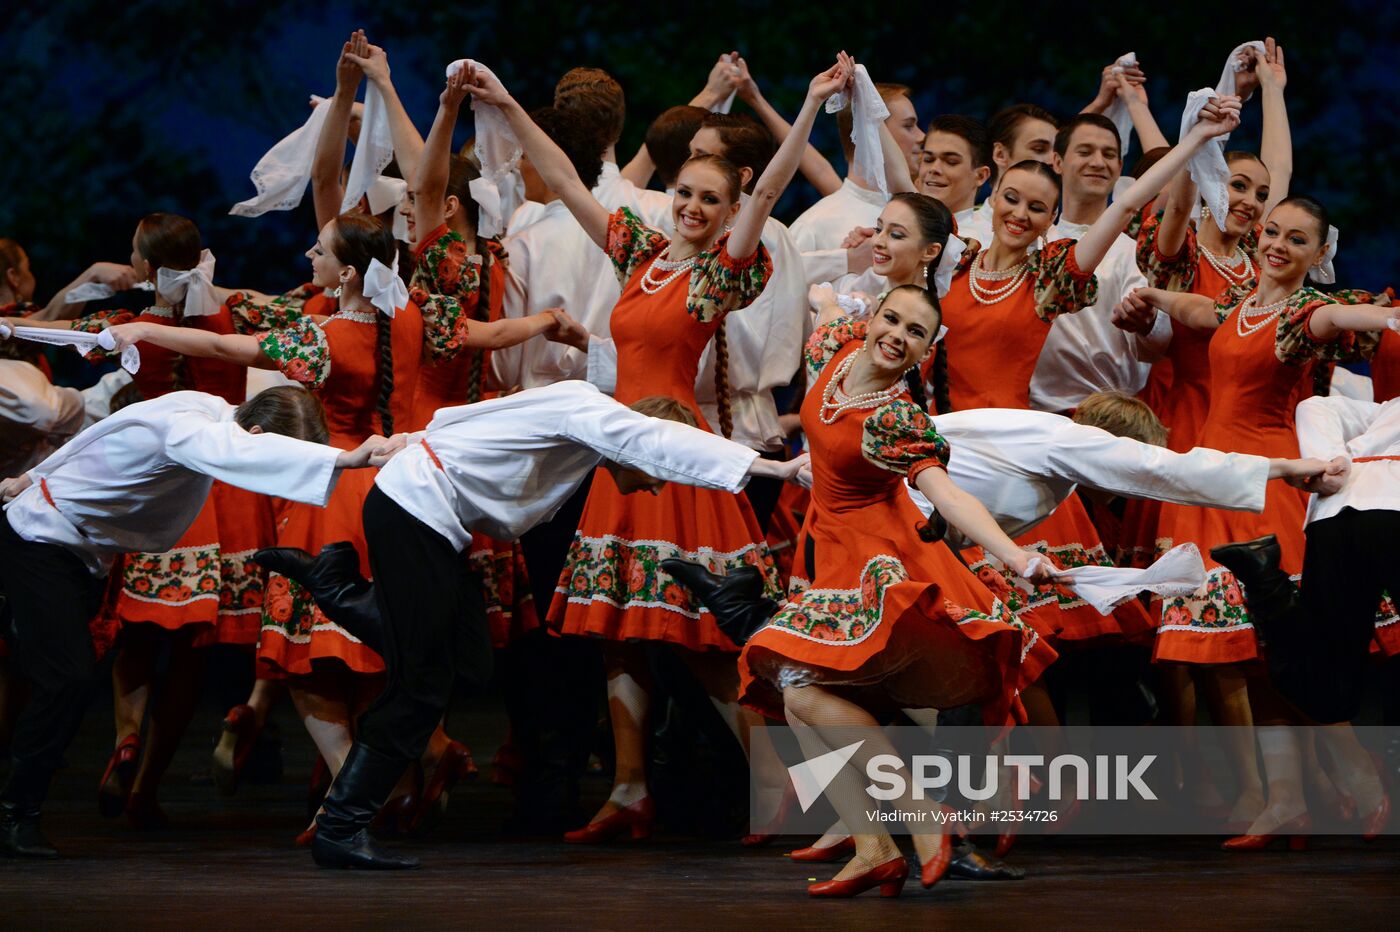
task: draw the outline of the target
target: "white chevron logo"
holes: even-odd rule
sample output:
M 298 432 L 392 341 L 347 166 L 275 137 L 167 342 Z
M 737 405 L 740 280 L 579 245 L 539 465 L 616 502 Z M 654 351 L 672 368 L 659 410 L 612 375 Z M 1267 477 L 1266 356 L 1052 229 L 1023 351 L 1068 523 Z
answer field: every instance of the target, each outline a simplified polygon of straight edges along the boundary
M 818 800 L 840 771 L 855 753 L 865 743 L 863 739 L 788 768 L 791 780 L 801 808 L 804 813 Z

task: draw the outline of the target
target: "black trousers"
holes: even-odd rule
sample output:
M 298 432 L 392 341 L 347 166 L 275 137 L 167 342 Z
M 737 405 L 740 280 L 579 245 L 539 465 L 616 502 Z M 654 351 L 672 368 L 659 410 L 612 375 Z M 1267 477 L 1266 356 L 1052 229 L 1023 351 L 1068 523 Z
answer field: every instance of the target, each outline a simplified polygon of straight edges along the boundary
M 1304 713 L 1324 724 L 1351 720 L 1359 711 L 1377 608 L 1383 591 L 1400 598 L 1400 512 L 1380 510 L 1360 511 L 1348 508 L 1333 517 L 1309 525 L 1299 606 L 1265 628 L 1266 649 L 1276 687 Z
M 357 739 L 376 751 L 407 761 L 419 759 L 450 700 L 456 682 L 475 689 L 485 685 L 491 674 L 492 650 L 480 577 L 467 571 L 464 559 L 441 534 L 421 523 L 376 487 L 368 494 L 363 509 L 363 522 L 382 621 L 386 684 L 382 693 L 358 720 Z
M 30 696 L 17 721 L 11 748 L 13 767 L 2 798 L 7 802 L 41 805 L 66 750 L 76 734 L 92 695 L 92 674 L 96 659 L 88 624 L 100 607 L 104 581 L 94 577 L 77 555 L 62 546 L 24 541 L 11 527 L 7 516 L 0 512 L 0 584 L 9 600 L 12 617 L 14 670 L 31 682 Z

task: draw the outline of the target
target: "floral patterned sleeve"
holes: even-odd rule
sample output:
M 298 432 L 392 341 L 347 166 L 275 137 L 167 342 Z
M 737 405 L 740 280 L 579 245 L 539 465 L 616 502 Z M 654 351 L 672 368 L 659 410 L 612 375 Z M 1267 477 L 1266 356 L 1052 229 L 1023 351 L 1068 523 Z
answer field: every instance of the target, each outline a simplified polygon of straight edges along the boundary
M 936 430 L 932 420 L 924 410 L 907 400 L 895 400 L 877 409 L 866 418 L 863 427 L 861 447 L 863 456 L 874 465 L 905 476 L 911 485 L 920 471 L 934 467 L 946 469 L 950 454 L 949 444 Z
M 1144 221 L 1136 237 L 1136 260 L 1150 287 L 1181 293 L 1190 292 L 1195 285 L 1198 268 L 1196 235 L 1193 225 L 1188 225 L 1182 246 L 1174 256 L 1166 256 L 1160 251 L 1159 240 L 1161 217 L 1155 215 Z
M 287 378 L 313 389 L 320 387 L 330 374 L 331 364 L 329 347 L 324 331 L 307 316 L 291 308 L 289 304 L 279 305 L 276 300 L 271 304 L 260 307 L 265 312 L 276 308 L 283 312 L 279 325 L 260 333 L 259 348 Z
M 1357 333 L 1342 330 L 1336 338 L 1326 341 L 1320 340 L 1312 334 L 1309 322 L 1312 315 L 1321 307 L 1339 303 L 1335 298 L 1310 287 L 1303 287 L 1278 319 L 1275 344 L 1276 357 L 1282 362 L 1299 365 L 1315 360 L 1330 362 L 1353 361 L 1359 358 Z
M 1095 303 L 1097 299 L 1098 283 L 1094 274 L 1081 271 L 1075 260 L 1075 240 L 1061 239 L 1050 242 L 1042 249 L 1032 254 L 1029 273 L 1032 279 L 1036 315 L 1048 324 L 1062 314 L 1074 313 Z
M 305 298 L 294 291 L 277 297 L 265 304 L 254 301 L 241 292 L 232 293 L 225 301 L 235 333 L 247 335 L 260 335 L 267 331 L 291 325 L 302 320 L 305 315 Z
M 868 328 L 867 322 L 848 317 L 840 317 L 816 329 L 805 345 L 803 354 L 808 386 L 813 386 L 825 367 L 845 345 L 853 341 L 864 341 Z
M 1253 280 L 1241 285 L 1228 286 L 1215 298 L 1215 310 L 1218 322 L 1223 325 L 1237 307 L 1255 291 L 1255 285 Z
M 420 310 L 424 327 L 424 352 L 433 360 L 447 360 L 457 355 L 464 348 L 470 319 L 485 319 L 480 314 L 482 256 L 468 254 L 466 241 L 461 235 L 442 226 L 427 240 L 418 253 L 410 287 L 410 299 Z M 506 253 L 499 243 L 493 240 L 488 245 L 493 262 L 507 262 Z
M 736 259 L 730 256 L 726 248 L 728 234 L 724 234 L 715 245 L 700 256 L 691 275 L 687 303 L 687 312 L 700 323 L 708 323 L 734 310 L 752 304 L 763 291 L 772 273 L 772 261 L 766 248 L 760 243 L 753 254 L 743 259 Z
M 606 251 L 621 285 L 625 287 L 637 268 L 665 247 L 667 240 L 663 234 L 649 227 L 627 207 L 621 207 L 609 217 Z
M 110 326 L 115 326 L 127 323 L 140 316 L 140 312 L 123 309 L 114 309 L 93 312 L 74 319 L 70 322 L 70 330 L 91 333 L 98 333 Z M 120 354 L 95 347 L 83 355 L 88 362 L 98 363 L 117 359 Z

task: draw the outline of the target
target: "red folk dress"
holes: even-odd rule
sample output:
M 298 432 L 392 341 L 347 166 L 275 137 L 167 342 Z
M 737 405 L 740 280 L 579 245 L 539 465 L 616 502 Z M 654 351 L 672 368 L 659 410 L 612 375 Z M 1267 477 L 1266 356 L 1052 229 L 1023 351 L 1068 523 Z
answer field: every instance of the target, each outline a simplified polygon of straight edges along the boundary
M 867 325 L 844 318 L 818 329 L 807 345 L 807 363 L 818 371 L 800 413 L 809 446 L 813 478 L 810 507 L 795 550 L 794 580 L 787 604 L 751 638 L 740 657 L 741 702 L 770 717 L 782 718 L 782 688 L 818 684 L 873 709 L 940 708 L 979 702 L 988 724 L 1003 724 L 1017 691 L 1035 680 L 1055 656 L 1054 650 L 967 570 L 944 543 L 926 544 L 916 533 L 923 517 L 902 486 L 926 468 L 946 468 L 950 448 L 927 415 L 904 395 L 875 409 L 846 409 L 829 425 L 821 418 L 825 390 L 843 363 L 862 348 Z
M 195 521 L 171 550 L 163 553 L 134 553 L 124 556 L 116 565 L 96 639 L 100 650 L 111 643 L 122 624 L 146 622 L 172 630 L 193 625 L 204 627 L 196 643 L 255 644 L 263 604 L 266 573 L 251 559 L 254 551 L 274 541 L 272 502 L 266 497 L 216 481 Z M 215 359 L 187 358 L 161 347 L 140 343 L 141 367 L 132 378 L 143 399 L 149 400 L 173 391 L 192 389 L 217 395 L 235 405 L 245 401 L 247 368 Z M 73 329 L 94 332 L 108 326 L 136 322 L 188 327 L 221 334 L 251 333 L 261 329 L 261 324 L 222 305 L 216 314 L 178 317 L 176 308 L 155 306 L 138 313 L 120 310 L 89 315 L 73 322 Z
M 780 596 L 773 561 L 751 506 L 744 496 L 669 482 L 658 494 L 621 495 L 610 473 L 600 467 L 596 474 L 548 615 L 548 625 L 563 634 L 590 635 L 613 640 L 662 640 L 695 650 L 736 651 L 705 609 L 692 602 L 689 591 L 658 566 L 661 560 L 673 557 L 701 563 L 721 574 L 747 564 L 757 566 L 767 575 L 769 595 Z M 688 406 L 703 429 L 710 430 L 693 394 L 699 359 L 728 312 L 751 304 L 764 289 L 772 264 L 761 244 L 752 256 L 737 260 L 724 251 L 727 235 L 696 257 L 695 265 L 652 294 L 643 289 L 643 278 L 669 241 L 625 207 L 610 217 L 607 252 L 624 290 L 611 315 L 611 331 L 618 350 L 615 400 L 628 405 L 648 396 L 667 395 Z M 657 269 L 657 280 L 671 274 Z
M 1028 409 L 1030 379 L 1055 318 L 1093 305 L 1097 299 L 1097 279 L 1079 268 L 1075 260 L 1076 241 L 1061 238 L 1029 254 L 1022 283 L 991 304 L 978 301 L 971 288 L 971 270 L 981 247 L 971 243 L 956 267 L 949 292 L 942 300 L 951 405 L 956 410 L 983 407 Z M 963 553 L 968 565 L 990 586 L 997 587 L 1008 604 L 1044 636 L 1057 642 L 1081 641 L 1104 636 L 1140 637 L 1152 628 L 1148 615 L 1134 602 L 1127 603 L 1108 616 L 1102 615 L 1067 589 L 1059 586 L 1033 586 L 977 547 Z M 1016 539 L 1016 543 L 1046 555 L 1065 568 L 1087 565 L 1112 565 L 1089 516 L 1077 495 L 1071 495 L 1044 521 Z M 1010 280 L 992 283 L 993 288 L 1010 284 Z
M 263 307 L 236 293 L 227 302 L 244 313 L 278 320 L 279 325 L 262 336 L 262 350 L 287 377 L 314 390 L 324 405 L 331 444 L 349 450 L 371 435 L 384 432 L 377 409 L 378 324 L 375 314 L 340 311 L 317 325 L 293 303 L 280 298 Z M 355 673 L 380 673 L 385 668 L 379 655 L 325 616 L 302 587 L 278 574 L 269 575 L 257 654 L 260 677 L 310 674 L 315 665 L 336 661 Z M 374 480 L 374 469 L 344 470 L 325 508 L 294 502 L 279 502 L 275 544 L 302 548 L 315 555 L 327 542 L 350 541 L 357 547 L 362 574 L 371 577 L 360 511 Z M 394 386 L 389 405 L 396 424 L 409 425 L 421 358 L 427 348 L 433 355 L 450 354 L 459 318 L 438 319 L 429 328 L 413 302 L 397 310 L 390 325 Z
M 1306 285 L 1292 295 L 1276 321 L 1241 335 L 1238 310 L 1253 292 L 1243 288 L 1232 289 L 1217 303 L 1218 326 L 1210 341 L 1211 403 L 1199 437 L 1199 446 L 1271 457 L 1298 457 L 1299 449 L 1294 426 L 1294 408 L 1311 391 L 1313 365 L 1345 358 L 1355 351 L 1356 339 L 1349 332 L 1330 342 L 1318 341 L 1309 330 L 1308 321 L 1317 308 L 1339 301 Z M 1193 595 L 1162 600 L 1162 614 L 1154 649 L 1154 660 L 1201 664 L 1218 664 L 1247 661 L 1258 657 L 1258 643 L 1241 588 L 1232 573 L 1209 558 L 1209 548 L 1275 533 L 1282 548 L 1281 568 L 1297 578 L 1302 569 L 1306 495 L 1279 480 L 1270 481 L 1262 514 L 1167 504 L 1162 508 L 1158 546 L 1167 548 L 1190 541 L 1198 545 L 1207 566 L 1207 584 Z
M 452 302 L 459 306 L 451 312 L 469 320 L 497 321 L 502 318 L 508 259 L 504 246 L 494 239 L 486 241 L 487 257 L 468 254 L 466 239 L 443 224 L 427 235 L 415 250 L 415 262 L 410 285 L 410 300 L 431 317 L 440 304 Z M 540 624 L 531 593 L 523 556 L 517 543 L 498 541 L 483 534 L 473 534 L 467 561 L 471 569 L 480 575 L 493 646 L 503 647 Z M 476 402 L 495 395 L 488 386 L 490 351 L 465 347 L 448 359 L 425 359 L 420 372 L 409 430 L 424 429 L 438 409 Z M 488 269 L 483 286 L 482 266 Z

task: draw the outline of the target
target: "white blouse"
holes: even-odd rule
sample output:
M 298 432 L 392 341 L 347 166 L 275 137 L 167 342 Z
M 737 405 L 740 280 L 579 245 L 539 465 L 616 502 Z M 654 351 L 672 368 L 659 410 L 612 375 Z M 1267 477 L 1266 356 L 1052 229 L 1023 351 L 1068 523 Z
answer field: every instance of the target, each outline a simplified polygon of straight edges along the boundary
M 105 575 L 114 556 L 130 552 L 163 552 L 174 546 L 196 518 L 215 479 L 255 492 L 324 507 L 340 474 L 335 465 L 340 449 L 269 433 L 251 434 L 233 422 L 236 407 L 218 396 L 184 390 L 129 406 L 86 429 L 28 472 L 34 484 L 4 507 L 12 527 L 25 540 L 66 546 L 79 555 L 95 575 Z
M 1145 277 L 1136 265 L 1136 242 L 1120 233 L 1095 271 L 1098 282 L 1098 298 L 1095 304 L 1076 313 L 1059 315 L 1052 324 L 1030 382 L 1030 403 L 1037 410 L 1055 412 L 1070 411 L 1092 392 L 1114 389 L 1134 396 L 1146 384 L 1151 362 L 1161 357 L 1171 338 L 1170 318 L 1158 310 L 1152 331 L 1142 336 L 1114 327 L 1111 317 L 1113 307 L 1133 290 L 1146 285 Z M 1054 237 L 1080 239 L 1090 227 L 1061 221 L 1054 227 Z
M 1400 397 L 1381 404 L 1333 396 L 1305 398 L 1297 407 L 1295 425 L 1302 455 L 1327 460 L 1342 455 L 1352 460 L 1352 467 L 1342 490 L 1330 496 L 1312 496 L 1308 512 L 1308 523 L 1335 516 L 1348 507 L 1358 510 L 1400 510 Z M 1363 462 L 1357 460 L 1374 457 L 1393 457 Z
M 409 436 L 409 446 L 391 460 L 376 476 L 376 485 L 401 507 L 446 538 L 459 552 L 469 544 L 472 533 L 484 533 L 502 540 L 514 540 L 533 527 L 552 518 L 591 471 L 606 459 L 662 479 L 737 493 L 747 484 L 749 468 L 758 454 L 742 445 L 679 423 L 640 415 L 582 381 L 567 381 L 474 404 L 440 409 L 425 430 Z
M 988 408 L 941 414 L 933 418 L 934 427 L 948 442 L 950 450 L 949 476 L 957 486 L 980 500 L 1009 536 L 1017 537 L 1047 517 L 1080 485 L 1127 497 L 1256 512 L 1263 510 L 1270 462 L 1264 457 L 1197 448 L 1182 454 L 1076 423 L 1069 418 L 1043 412 Z M 911 494 L 927 516 L 933 506 L 915 489 Z

